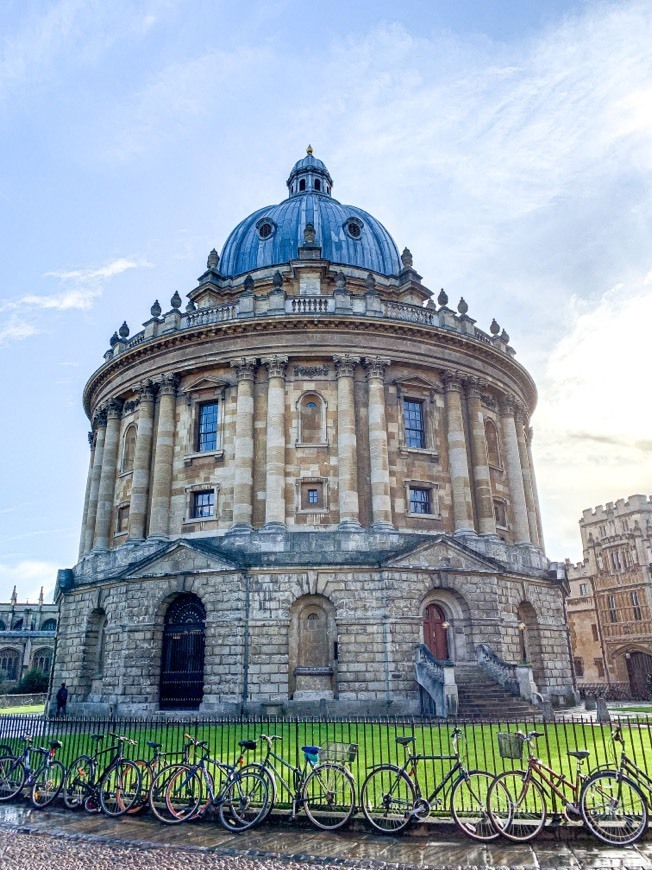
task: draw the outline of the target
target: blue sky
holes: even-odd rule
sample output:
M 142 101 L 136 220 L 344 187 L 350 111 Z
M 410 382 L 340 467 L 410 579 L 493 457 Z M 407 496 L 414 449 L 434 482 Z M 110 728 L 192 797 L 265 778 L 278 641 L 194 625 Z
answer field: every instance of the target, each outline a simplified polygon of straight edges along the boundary
M 100 364 L 110 336 L 125 318 L 135 333 L 158 297 L 164 307 L 175 289 L 183 295 L 193 287 L 211 247 L 221 248 L 231 227 L 257 207 L 282 200 L 289 170 L 310 142 L 332 172 L 335 197 L 369 210 L 385 224 L 400 246 L 409 246 L 427 287 L 467 299 L 471 314 L 485 330 L 493 317 L 508 330 L 518 357 L 539 383 L 540 399 L 535 418 L 535 455 L 549 557 L 581 557 L 577 523 L 582 509 L 637 492 L 652 493 L 652 416 L 646 395 L 652 303 L 652 52 L 652 6 L 647 2 L 480 2 L 253 2 L 246 4 L 184 0 L 8 2 L 0 6 L 0 205 L 3 231 L 0 288 L 0 362 L 5 401 L 0 458 L 0 599 L 6 600 L 15 582 L 23 598 L 53 585 L 56 569 L 75 563 L 89 450 L 80 396 L 87 377 Z

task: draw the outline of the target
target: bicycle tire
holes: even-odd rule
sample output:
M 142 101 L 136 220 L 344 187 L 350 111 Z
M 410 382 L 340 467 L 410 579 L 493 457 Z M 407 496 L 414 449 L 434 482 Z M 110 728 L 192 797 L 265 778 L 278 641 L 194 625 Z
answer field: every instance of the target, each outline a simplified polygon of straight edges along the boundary
M 648 826 L 648 814 L 647 803 L 643 792 L 635 781 L 612 770 L 600 772 L 586 780 L 580 796 L 580 810 L 587 829 L 601 842 L 611 845 L 630 845 L 642 837 Z
M 499 835 L 490 817 L 487 805 L 487 798 L 489 789 L 494 779 L 494 775 L 484 771 L 472 770 L 464 773 L 452 787 L 450 801 L 450 809 L 453 820 L 459 829 L 468 837 L 477 841 L 487 842 L 496 839 Z
M 257 772 L 251 771 L 236 773 L 221 794 L 218 810 L 219 821 L 226 830 L 239 833 L 252 828 L 259 824 L 265 818 L 268 801 L 268 789 L 267 780 Z
M 346 768 L 334 762 L 325 762 L 316 766 L 307 777 L 302 790 L 302 800 L 307 815 L 311 823 L 320 830 L 337 830 L 347 825 L 355 811 L 355 784 L 352 776 Z
M 168 810 L 165 795 L 170 778 L 180 767 L 179 763 L 175 763 L 164 766 L 154 777 L 149 792 L 148 801 L 149 809 L 158 820 L 167 824 L 174 823 L 174 818 Z
M 392 765 L 386 765 L 371 771 L 364 781 L 360 794 L 360 802 L 364 817 L 370 826 L 375 830 L 385 834 L 394 834 L 405 829 L 413 818 L 413 812 L 416 799 L 416 791 L 413 783 L 401 769 Z
M 56 760 L 52 760 L 47 764 L 43 764 L 36 774 L 30 790 L 30 801 L 35 808 L 43 809 L 54 802 L 62 790 L 66 774 L 66 770 L 63 764 Z
M 99 783 L 99 801 L 101 809 L 107 816 L 115 818 L 122 816 L 132 808 L 139 798 L 141 777 L 139 769 L 135 762 L 124 758 L 114 762 L 103 775 Z
M 67 768 L 63 789 L 63 797 L 64 805 L 69 809 L 77 809 L 82 806 L 94 783 L 95 765 L 93 759 L 87 755 L 80 755 Z
M 0 801 L 4 802 L 10 800 L 18 795 L 24 787 L 27 776 L 27 772 L 23 762 L 13 756 L 0 757 Z
M 148 807 L 149 795 L 154 776 L 152 767 L 150 763 L 141 759 L 136 759 L 134 762 L 138 768 L 140 773 L 140 784 L 139 793 L 137 799 L 133 805 L 127 812 L 128 815 L 135 815 L 144 812 Z
M 502 772 L 495 778 L 488 791 L 487 802 L 491 819 L 497 831 L 503 836 L 515 842 L 527 842 L 537 836 L 544 827 L 547 815 L 545 797 L 541 786 L 533 779 L 528 777 L 526 771 L 520 770 Z
M 272 770 L 261 763 L 254 762 L 242 768 L 240 772 L 244 773 L 250 770 L 262 776 L 266 781 L 268 789 L 268 803 L 263 817 L 260 821 L 260 823 L 264 822 L 269 816 L 277 803 L 278 789 L 275 775 Z
M 190 820 L 199 812 L 200 806 L 205 800 L 205 789 L 204 780 L 199 769 L 191 766 L 180 765 L 171 775 L 166 783 L 165 798 L 168 816 L 165 820 L 168 824 L 179 824 Z

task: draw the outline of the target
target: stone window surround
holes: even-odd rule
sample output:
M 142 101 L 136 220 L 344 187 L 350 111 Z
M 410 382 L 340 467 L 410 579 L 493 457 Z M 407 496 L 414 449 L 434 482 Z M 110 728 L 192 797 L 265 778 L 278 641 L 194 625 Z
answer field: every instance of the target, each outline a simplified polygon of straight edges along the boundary
M 311 475 L 295 478 L 295 490 L 296 496 L 295 511 L 297 515 L 324 514 L 329 513 L 329 478 Z M 301 491 L 302 485 L 311 483 L 319 484 L 322 486 L 323 504 L 321 508 L 310 507 L 302 508 L 301 503 Z
M 484 416 L 483 421 L 485 444 L 487 455 L 488 466 L 502 472 L 504 471 L 504 465 L 502 457 L 501 441 L 500 438 L 498 421 L 489 416 Z M 499 464 L 497 465 L 491 461 L 489 446 L 486 437 L 486 431 L 487 423 L 490 423 L 494 428 L 496 435 L 496 448 L 498 456 L 498 460 Z
M 199 385 L 192 387 L 185 393 L 186 399 L 186 404 L 189 409 L 191 425 L 185 453 L 183 457 L 185 466 L 191 466 L 196 459 L 212 457 L 215 463 L 223 461 L 224 457 L 223 438 L 226 392 L 229 384 L 223 382 L 219 383 L 208 383 L 204 386 Z M 218 447 L 214 450 L 208 451 L 199 451 L 195 449 L 197 443 L 200 405 L 215 401 L 218 405 L 217 438 Z
M 320 448 L 329 447 L 329 442 L 327 430 L 327 410 L 328 404 L 326 400 L 320 393 L 315 390 L 305 390 L 299 397 L 295 403 L 295 410 L 297 425 L 297 438 L 294 446 L 297 448 Z M 321 408 L 321 440 L 317 442 L 305 442 L 302 440 L 301 421 L 301 402 L 309 396 L 314 396 L 320 404 Z
M 439 505 L 439 485 L 430 481 L 426 481 L 414 479 L 409 479 L 404 481 L 405 493 L 406 516 L 413 518 L 430 519 L 441 519 Z M 411 512 L 410 507 L 410 491 L 413 487 L 430 491 L 430 513 L 419 513 Z
M 435 397 L 437 391 L 434 386 L 408 383 L 402 383 L 396 380 L 397 404 L 399 450 L 400 454 L 413 454 L 430 458 L 434 461 L 438 461 L 439 454 L 436 448 L 437 443 L 435 422 L 436 416 L 436 404 Z M 424 431 L 426 446 L 421 448 L 407 446 L 406 437 L 404 411 L 404 400 L 419 402 L 423 404 Z
M 494 517 L 496 520 L 496 527 L 506 531 L 508 530 L 508 501 L 504 498 L 494 496 L 492 499 L 494 510 Z M 498 522 L 496 515 L 495 508 L 496 504 L 500 504 L 503 508 L 505 520 L 504 524 Z
M 127 438 L 131 430 L 133 429 L 137 438 L 137 432 L 138 428 L 136 420 L 132 420 L 126 425 L 121 438 L 121 456 L 118 477 L 124 477 L 133 474 L 133 464 L 135 457 L 135 442 L 134 445 L 134 454 L 131 458 L 132 460 L 132 464 L 130 468 L 125 468 L 127 457 Z
M 128 528 L 120 530 L 119 524 L 121 511 L 127 508 L 127 523 L 128 521 L 128 511 L 130 504 L 130 499 L 125 499 L 115 505 L 115 514 L 114 537 L 115 538 L 128 536 Z
M 183 524 L 212 523 L 216 522 L 219 518 L 219 505 L 220 483 L 202 482 L 188 485 L 184 489 L 186 497 L 186 514 L 182 520 Z M 214 512 L 212 516 L 206 517 L 193 517 L 193 494 L 197 492 L 209 492 L 213 491 L 214 501 Z

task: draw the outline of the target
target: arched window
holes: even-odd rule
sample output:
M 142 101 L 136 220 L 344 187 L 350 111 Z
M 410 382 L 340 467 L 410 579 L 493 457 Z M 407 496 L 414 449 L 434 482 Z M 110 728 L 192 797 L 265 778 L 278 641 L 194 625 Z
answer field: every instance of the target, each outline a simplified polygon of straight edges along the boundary
M 485 438 L 486 442 L 488 463 L 493 466 L 501 468 L 498 435 L 496 427 L 492 420 L 487 419 L 484 424 L 485 428 Z
M 41 627 L 41 631 L 56 631 L 56 619 L 50 618 L 44 621 Z
M 5 621 L 0 620 L 0 631 L 5 631 L 6 629 L 6 624 L 3 622 Z
M 13 649 L 2 649 L 0 652 L 0 678 L 7 680 L 17 680 L 19 676 L 20 666 L 20 655 L 18 651 Z
M 48 675 L 50 671 L 52 654 L 50 649 L 46 648 L 42 648 L 35 651 L 32 661 L 32 668 L 40 670 L 43 674 Z
M 11 630 L 15 631 L 19 631 L 24 629 L 23 628 L 24 623 L 22 618 L 20 618 L 15 620 L 12 626 Z
M 136 436 L 137 430 L 135 424 L 131 424 L 127 429 L 124 436 L 122 468 L 122 472 L 128 472 L 133 470 L 136 444 Z
M 204 672 L 205 623 L 206 612 L 199 598 L 191 593 L 179 597 L 170 604 L 166 613 L 163 637 L 160 688 L 160 705 L 162 709 L 197 709 L 203 700 Z
M 298 404 L 299 418 L 299 433 L 298 441 L 302 444 L 322 444 L 326 442 L 325 425 L 324 402 L 317 393 L 308 393 L 301 397 Z
M 106 649 L 106 638 L 107 618 L 105 613 L 99 623 L 98 629 L 97 650 L 95 665 L 95 678 L 101 678 L 104 674 L 105 659 Z
M 299 189 L 300 191 L 304 191 L 306 188 L 306 180 L 304 179 L 300 179 L 299 184 Z
M 314 185 L 314 189 L 317 191 L 321 191 L 321 183 L 319 179 L 315 179 Z

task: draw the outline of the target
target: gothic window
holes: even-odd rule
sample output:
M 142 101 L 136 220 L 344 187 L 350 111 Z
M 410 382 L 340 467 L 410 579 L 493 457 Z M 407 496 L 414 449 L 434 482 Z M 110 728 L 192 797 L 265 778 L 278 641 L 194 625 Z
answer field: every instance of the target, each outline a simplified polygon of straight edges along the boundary
M 417 448 L 422 449 L 426 447 L 426 435 L 424 405 L 423 401 L 405 398 L 403 403 L 405 436 L 405 443 L 408 448 Z
M 634 620 L 638 621 L 642 621 L 642 613 L 637 591 L 634 590 L 630 593 L 631 597 L 631 602 L 633 610 L 633 616 Z
M 44 674 L 49 675 L 51 664 L 51 651 L 45 647 L 35 652 L 32 661 L 32 667 L 39 670 Z
M 583 596 L 588 596 L 589 594 L 589 587 L 588 583 L 580 583 L 580 595 Z
M 18 651 L 11 649 L 4 649 L 0 651 L 0 676 L 7 680 L 14 680 L 18 679 L 20 666 L 20 656 Z
M 122 472 L 128 472 L 133 471 L 135 454 L 137 430 L 135 424 L 130 424 L 127 429 L 124 436 L 123 445 Z
M 46 619 L 43 623 L 41 627 L 41 631 L 56 631 L 56 619 Z
M 616 607 L 615 596 L 610 593 L 607 597 L 607 605 L 609 613 L 609 618 L 611 623 L 616 623 L 618 620 L 618 616 Z
M 498 436 L 496 426 L 492 420 L 486 419 L 484 424 L 488 463 L 493 466 L 499 468 L 501 467 L 500 458 Z
M 307 393 L 300 398 L 298 404 L 298 444 L 302 445 L 319 444 L 326 444 L 325 405 L 323 400 L 317 393 Z
M 192 518 L 202 518 L 213 517 L 215 513 L 215 489 L 198 491 L 192 493 Z
M 218 450 L 218 402 L 214 401 L 200 404 L 198 409 L 197 441 L 196 446 L 197 452 L 206 452 Z
M 12 630 L 14 631 L 18 631 L 23 630 L 23 624 L 24 626 L 23 619 L 21 618 L 15 620 L 12 626 Z

